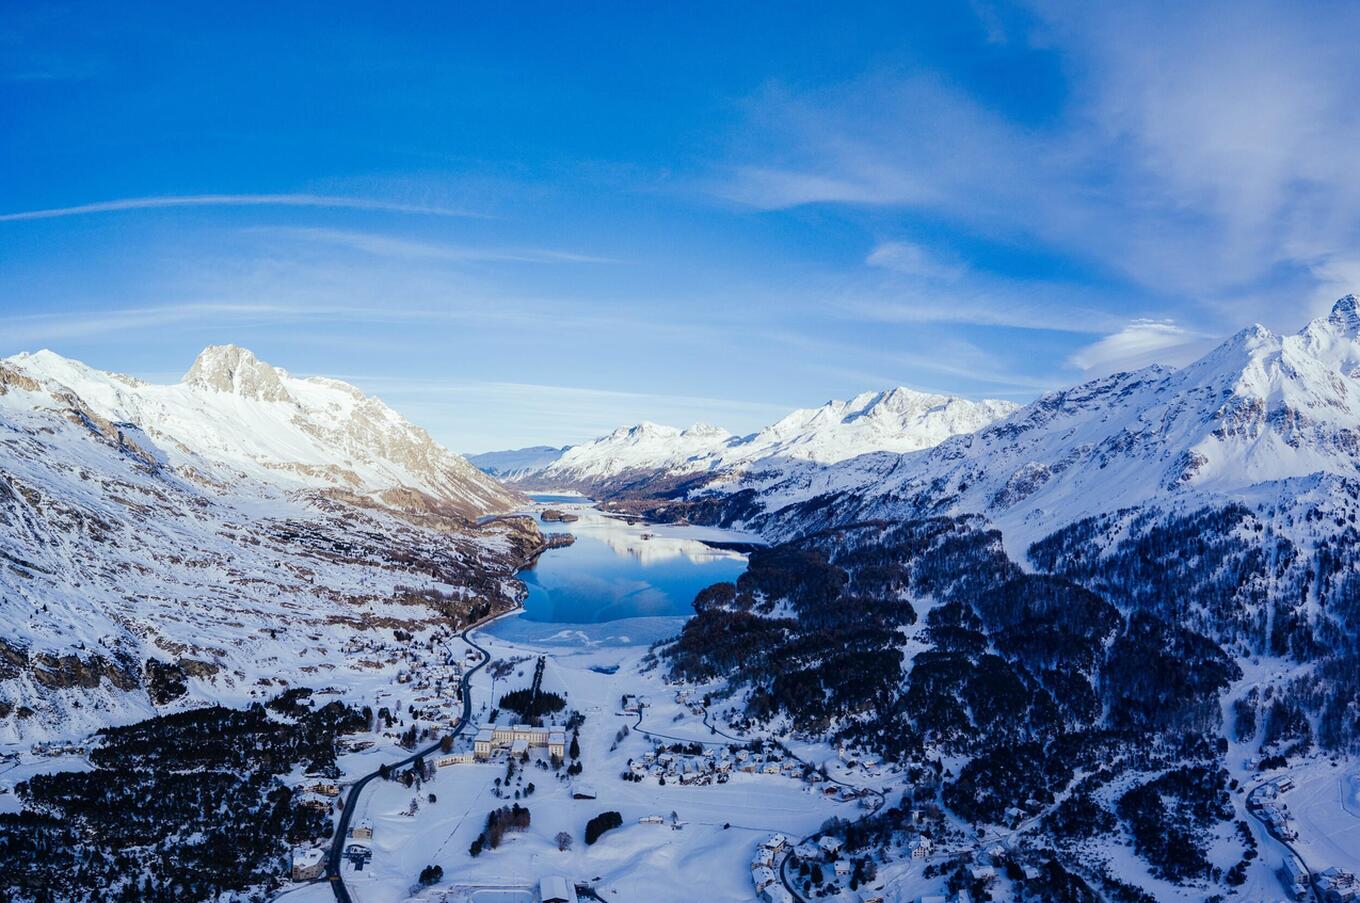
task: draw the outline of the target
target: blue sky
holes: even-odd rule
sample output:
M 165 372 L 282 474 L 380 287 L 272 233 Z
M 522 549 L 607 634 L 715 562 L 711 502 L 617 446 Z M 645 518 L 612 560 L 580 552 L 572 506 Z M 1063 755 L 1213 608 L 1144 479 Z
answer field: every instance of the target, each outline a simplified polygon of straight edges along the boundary
M 1020 401 L 1100 373 L 1155 361 L 1180 364 L 1253 320 L 1291 331 L 1360 283 L 1359 57 L 1350 45 L 1360 12 L 1345 4 L 994 4 L 860 4 L 852 15 L 823 4 L 435 4 L 393 12 L 362 5 L 76 5 L 8 3 L 0 34 L 0 355 L 46 347 L 97 366 L 160 380 L 177 379 L 204 344 L 234 342 L 295 373 L 336 375 L 376 393 L 458 451 L 578 441 L 638 419 L 752 430 L 792 408 L 893 385 Z

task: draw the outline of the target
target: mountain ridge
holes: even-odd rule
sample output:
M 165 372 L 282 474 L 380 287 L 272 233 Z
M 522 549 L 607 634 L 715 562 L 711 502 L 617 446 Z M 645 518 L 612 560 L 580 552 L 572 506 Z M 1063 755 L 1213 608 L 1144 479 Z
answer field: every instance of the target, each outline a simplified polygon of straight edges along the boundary
M 132 423 L 162 445 L 168 462 L 188 465 L 212 479 L 229 480 L 242 474 L 301 490 L 320 490 L 395 509 L 471 518 L 511 510 L 523 499 L 439 444 L 377 398 L 339 380 L 315 377 L 301 380 L 233 344 L 204 348 L 178 384 L 159 385 L 95 369 L 47 350 L 5 358 L 5 364 L 33 379 L 71 393 L 111 422 Z
M 606 496 L 624 491 L 655 491 L 678 482 L 702 481 L 717 474 L 759 466 L 783 459 L 831 464 L 874 451 L 902 451 L 928 447 L 961 432 L 967 432 L 1011 413 L 1018 405 L 997 400 L 974 401 L 899 387 L 888 390 L 862 393 L 848 400 L 833 400 L 816 407 L 795 410 L 774 423 L 746 436 L 736 436 L 719 427 L 700 423 L 683 429 L 646 421 L 622 427 L 592 441 L 564 449 L 556 457 L 536 467 L 521 467 L 509 478 L 514 483 L 534 488 L 567 488 Z

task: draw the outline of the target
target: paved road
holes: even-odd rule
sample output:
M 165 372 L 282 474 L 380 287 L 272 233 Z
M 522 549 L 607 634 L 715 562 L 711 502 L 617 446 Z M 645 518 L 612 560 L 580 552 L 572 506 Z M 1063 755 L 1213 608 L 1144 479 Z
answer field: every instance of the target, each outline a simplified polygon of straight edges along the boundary
M 381 768 L 360 778 L 352 785 L 339 821 L 326 865 L 326 879 L 330 884 L 338 903 L 353 903 L 352 897 L 344 884 L 341 869 L 342 856 L 350 824 L 360 796 L 367 784 L 381 775 Z M 490 653 L 471 639 L 470 632 L 501 616 L 497 614 L 484 619 L 464 629 L 460 635 L 465 642 L 480 653 L 482 657 L 479 663 L 464 673 L 460 687 L 463 703 L 463 714 L 451 733 L 452 737 L 457 738 L 470 722 L 471 710 L 470 678 L 490 661 Z M 440 750 L 442 738 L 431 745 L 387 766 L 391 772 L 414 762 L 418 757 L 430 755 Z

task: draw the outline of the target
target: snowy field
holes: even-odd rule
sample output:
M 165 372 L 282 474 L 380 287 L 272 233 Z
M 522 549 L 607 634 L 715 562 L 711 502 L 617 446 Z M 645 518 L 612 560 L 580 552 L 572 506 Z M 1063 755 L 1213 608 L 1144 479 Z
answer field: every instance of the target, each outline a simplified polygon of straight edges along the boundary
M 415 878 L 425 865 L 440 864 L 446 877 L 434 894 L 427 890 L 419 899 L 441 900 L 452 885 L 487 887 L 471 896 L 458 891 L 447 898 L 506 903 L 522 898 L 490 887 L 532 886 L 549 874 L 591 881 L 606 900 L 692 901 L 699 886 L 706 901 L 750 901 L 753 897 L 749 864 L 757 844 L 774 831 L 802 837 L 833 815 L 853 815 L 854 805 L 827 800 L 797 780 L 779 775 L 734 774 L 729 784 L 687 786 L 624 782 L 620 777 L 630 757 L 639 757 L 653 745 L 635 729 L 611 752 L 619 728 L 636 724 L 636 716 L 618 714 L 624 693 L 640 693 L 655 704 L 641 725 L 680 739 L 716 740 L 700 720 L 678 705 L 655 672 L 639 676 L 636 668 L 645 646 L 566 648 L 513 644 L 484 634 L 478 639 L 499 659 L 550 653 L 543 687 L 567 695 L 568 705 L 587 716 L 579 738 L 585 771 L 575 782 L 594 787 L 598 800 L 572 800 L 570 784 L 530 764 L 523 780 L 535 783 L 535 793 L 520 802 L 531 810 L 532 825 L 525 833 L 508 833 L 502 846 L 472 859 L 467 848 L 483 829 L 488 811 L 515 801 L 494 796 L 495 778 L 505 776 L 505 762 L 447 766 L 417 794 L 395 782 L 375 782 L 364 794 L 354 820 L 374 823 L 373 860 L 359 873 L 346 865 L 346 883 L 360 903 L 385 903 L 408 899 Z M 583 841 L 585 823 L 606 809 L 620 811 L 624 824 L 589 847 Z M 483 718 L 492 680 L 484 670 L 473 678 L 474 704 Z M 517 675 L 497 683 L 497 695 L 528 682 L 533 662 L 523 662 Z M 638 823 L 639 817 L 676 813 L 684 827 Z M 572 850 L 559 852 L 554 836 L 563 831 L 574 837 Z M 415 796 L 420 806 L 415 816 L 406 815 Z M 435 793 L 438 802 L 428 804 L 426 793 Z
M 1289 769 L 1287 773 L 1295 782 L 1295 788 L 1279 795 L 1294 817 L 1299 837 L 1293 844 L 1312 870 L 1319 871 L 1335 866 L 1360 875 L 1360 785 L 1360 773 L 1355 762 L 1333 764 L 1324 760 Z

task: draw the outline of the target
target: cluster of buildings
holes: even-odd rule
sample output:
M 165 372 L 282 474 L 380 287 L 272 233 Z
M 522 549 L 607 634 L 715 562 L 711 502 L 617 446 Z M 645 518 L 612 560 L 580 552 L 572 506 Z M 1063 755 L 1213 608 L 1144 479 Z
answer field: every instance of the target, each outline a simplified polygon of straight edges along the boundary
M 302 808 L 306 808 L 325 813 L 330 811 L 335 804 L 335 799 L 341 795 L 341 787 L 330 781 L 318 781 L 310 784 L 301 785 L 294 788 L 298 793 L 296 797 L 296 804 Z
M 524 724 L 498 726 L 494 725 L 480 728 L 473 742 L 473 756 L 478 761 L 485 761 L 502 751 L 508 751 L 511 756 L 520 756 L 532 749 L 545 749 L 550 757 L 559 760 L 565 759 L 566 743 L 565 729 L 556 726 L 536 727 Z
M 766 903 L 786 903 L 793 899 L 779 881 L 778 871 L 784 858 L 790 850 L 791 840 L 781 832 L 771 835 L 757 847 L 751 863 L 752 881 L 757 896 Z
M 1330 867 L 1316 876 L 1315 881 L 1318 890 L 1321 894 L 1325 903 L 1350 903 L 1360 899 L 1360 884 L 1353 873 L 1336 867 Z
M 31 754 L 37 757 L 76 756 L 84 756 L 88 749 L 83 745 L 71 742 L 54 741 L 52 742 L 39 742 L 31 745 Z M 14 758 L 17 760 L 17 753 Z
M 877 777 L 882 775 L 882 760 L 877 756 L 856 748 L 848 747 L 843 743 L 838 746 L 837 751 L 839 760 L 849 768 L 858 768 L 864 770 L 868 776 Z
M 1254 789 L 1248 799 L 1248 804 L 1274 835 L 1283 840 L 1290 841 L 1297 838 L 1297 832 L 1292 823 L 1292 819 L 1287 806 L 1279 798 L 1280 794 L 1293 789 L 1294 783 L 1291 778 L 1286 777 L 1265 783 Z
M 802 763 L 786 757 L 777 749 L 767 753 L 754 753 L 748 749 L 706 748 L 701 754 L 668 751 L 662 746 L 647 752 L 639 759 L 629 759 L 628 770 L 637 779 L 652 778 L 685 785 L 703 785 L 727 783 L 733 773 L 768 774 L 822 781 L 822 776 Z
M 450 654 L 443 651 L 439 660 L 432 661 L 420 659 L 415 660 L 410 667 L 399 671 L 396 678 L 398 684 L 406 685 L 417 694 L 409 699 L 408 704 L 415 709 L 414 717 L 436 724 L 452 724 L 457 722 L 462 713 L 462 700 L 460 690 L 464 666 Z

